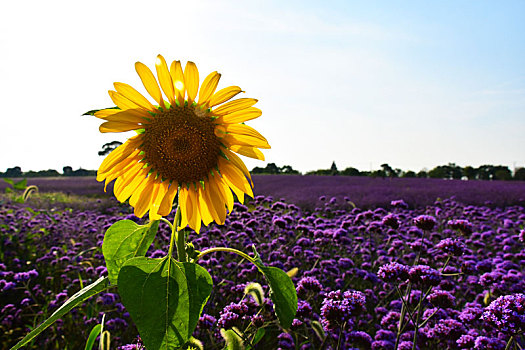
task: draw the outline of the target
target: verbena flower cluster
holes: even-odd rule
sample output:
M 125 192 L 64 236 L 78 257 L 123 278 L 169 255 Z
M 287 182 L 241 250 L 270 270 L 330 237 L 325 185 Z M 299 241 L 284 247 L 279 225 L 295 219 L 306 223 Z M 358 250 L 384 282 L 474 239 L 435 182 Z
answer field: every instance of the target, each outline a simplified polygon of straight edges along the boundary
M 403 303 L 395 288 L 404 293 L 410 282 L 412 286 L 405 302 L 412 308 L 421 303 L 423 308 L 420 323 L 426 321 L 418 333 L 416 349 L 503 349 L 511 335 L 523 332 L 523 304 L 525 253 L 524 233 L 525 213 L 523 206 L 498 207 L 466 205 L 450 199 L 437 201 L 431 205 L 414 208 L 399 200 L 374 208 L 355 208 L 347 201 L 329 196 L 311 203 L 315 210 L 309 211 L 292 204 L 266 196 L 259 196 L 245 205 L 236 204 L 224 227 L 213 224 L 198 235 L 190 234 L 189 239 L 199 251 L 216 246 L 226 246 L 246 251 L 254 244 L 266 264 L 294 272 L 293 279 L 299 299 L 296 317 L 289 331 L 279 328 L 266 282 L 254 266 L 232 254 L 222 253 L 206 255 L 199 263 L 210 271 L 214 281 L 213 291 L 193 336 L 202 341 L 206 349 L 217 349 L 225 347 L 219 328 L 235 328 L 252 336 L 263 327 L 267 334 L 256 347 L 264 349 L 284 348 L 318 349 L 323 345 L 334 350 L 339 342 L 341 349 L 392 349 L 397 342 L 399 349 L 412 349 L 415 326 L 410 321 L 401 334 L 397 334 Z M 68 209 L 68 204 L 24 205 L 0 199 L 0 348 L 10 348 L 35 325 L 40 323 L 82 287 L 107 274 L 101 250 L 104 232 L 113 223 L 123 218 L 144 222 L 131 215 L 127 206 L 92 202 L 93 208 Z M 141 349 L 135 328 L 116 291 L 111 289 L 88 300 L 34 340 L 34 348 L 83 348 L 90 330 L 106 315 L 105 329 L 110 331 L 112 348 Z M 161 223 L 157 236 L 148 253 L 148 257 L 163 257 L 167 253 L 170 231 Z M 265 296 L 260 305 L 251 295 L 244 295 L 246 285 L 253 282 L 261 283 Z M 436 219 L 432 229 L 417 226 L 415 219 L 424 215 Z

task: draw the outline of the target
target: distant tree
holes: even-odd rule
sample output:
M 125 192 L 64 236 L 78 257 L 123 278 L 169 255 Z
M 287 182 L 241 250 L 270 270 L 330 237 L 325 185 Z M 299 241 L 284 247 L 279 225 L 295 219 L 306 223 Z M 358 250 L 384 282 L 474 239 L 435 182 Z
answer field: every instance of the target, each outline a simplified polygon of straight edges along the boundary
M 102 146 L 102 150 L 98 152 L 99 157 L 100 156 L 103 156 L 108 154 L 116 148 L 121 145 L 122 145 L 122 142 L 117 141 L 114 141 L 107 143 Z
M 417 176 L 415 172 L 410 170 L 408 171 L 403 173 L 402 176 L 402 177 L 407 178 L 415 178 Z
M 287 165 L 284 165 L 284 166 L 280 168 L 280 173 L 283 174 L 291 175 L 292 174 L 300 174 L 300 172 L 296 170 L 294 170 L 291 166 Z
M 499 180 L 511 180 L 512 178 L 512 174 L 509 168 L 505 166 L 495 166 L 494 169 L 494 179 Z
M 525 181 L 525 168 L 521 167 L 517 169 L 516 168 L 513 179 L 516 180 L 518 180 Z
M 383 176 L 390 177 L 397 177 L 398 174 L 396 172 L 389 164 L 385 163 L 381 165 Z
M 346 168 L 340 172 L 341 175 L 348 176 L 360 176 L 361 174 L 359 170 L 355 168 L 351 167 L 348 167 Z
M 448 165 L 444 165 L 438 166 L 432 169 L 428 172 L 428 176 L 431 178 L 452 179 L 461 179 L 462 175 L 462 169 L 454 163 L 449 163 Z
M 370 176 L 376 178 L 376 177 L 380 177 L 385 178 L 386 176 L 386 172 L 383 170 L 375 170 L 370 173 Z
M 47 169 L 49 170 L 31 171 L 26 172 L 22 175 L 25 177 L 56 177 L 60 176 L 60 173 L 57 171 L 53 169 Z
M 491 180 L 493 179 L 495 174 L 494 170 L 494 166 L 490 165 L 483 165 L 477 168 L 478 179 L 485 180 Z
M 20 167 L 18 166 L 16 166 L 12 168 L 8 168 L 5 173 L 5 177 L 21 177 L 23 174 Z
M 465 168 L 464 166 L 462 173 L 464 174 L 462 175 L 466 177 L 470 180 L 473 180 L 477 178 L 478 173 L 477 169 L 476 169 L 471 166 L 467 166 Z
M 70 166 L 64 166 L 63 169 L 63 175 L 66 176 L 71 176 L 71 175 L 73 171 L 72 167 Z
M 418 178 L 425 178 L 429 177 L 428 174 L 429 173 L 425 170 L 422 170 L 418 172 L 417 175 Z
M 88 170 L 80 168 L 74 171 L 73 170 L 72 176 L 92 176 L 96 175 L 96 170 Z
M 338 175 L 338 173 L 339 173 L 335 162 L 334 160 L 330 168 L 331 175 Z

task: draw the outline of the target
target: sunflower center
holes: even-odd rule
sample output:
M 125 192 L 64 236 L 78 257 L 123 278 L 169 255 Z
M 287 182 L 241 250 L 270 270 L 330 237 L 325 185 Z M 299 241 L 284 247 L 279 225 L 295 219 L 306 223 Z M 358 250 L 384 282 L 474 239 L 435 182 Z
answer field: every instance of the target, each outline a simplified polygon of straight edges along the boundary
M 144 142 L 141 148 L 144 152 L 146 161 L 165 179 L 174 180 L 181 184 L 197 182 L 204 179 L 217 164 L 220 151 L 220 144 L 214 133 L 214 125 L 211 118 L 205 113 L 201 113 L 192 106 L 173 106 L 168 110 L 159 114 L 145 128 L 143 138 Z

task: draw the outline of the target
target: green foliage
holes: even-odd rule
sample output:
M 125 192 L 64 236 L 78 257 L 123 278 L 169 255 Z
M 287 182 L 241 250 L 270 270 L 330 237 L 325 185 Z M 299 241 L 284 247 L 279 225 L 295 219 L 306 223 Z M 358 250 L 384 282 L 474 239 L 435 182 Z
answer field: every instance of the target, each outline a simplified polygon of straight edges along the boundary
M 273 303 L 276 314 L 280 324 L 284 329 L 289 329 L 295 316 L 298 305 L 298 300 L 295 287 L 290 277 L 285 272 L 278 268 L 264 266 L 254 246 L 252 246 L 255 256 L 253 263 L 256 265 L 259 270 L 265 277 L 270 287 L 271 292 L 270 297 Z
M 202 310 L 212 290 L 212 279 L 208 272 L 199 265 L 192 263 L 181 263 L 168 256 L 161 259 L 155 259 L 143 257 L 136 257 L 126 261 L 119 271 L 118 279 L 119 293 L 126 308 L 129 312 L 137 327 L 147 350 L 164 349 L 177 349 L 184 345 L 190 338 L 196 326 Z
M 261 306 L 264 300 L 264 292 L 261 285 L 259 283 L 253 282 L 254 283 L 250 283 L 246 286 L 244 291 L 245 295 L 251 295 L 256 303 Z
M 98 280 L 82 289 L 70 298 L 61 306 L 47 319 L 44 322 L 34 329 L 12 348 L 11 350 L 15 350 L 20 348 L 28 343 L 57 320 L 92 296 L 97 294 L 105 290 L 109 287 L 107 282 L 109 281 L 107 277 L 100 277 Z
M 92 350 L 94 344 L 96 340 L 96 339 L 101 332 L 101 328 L 102 328 L 101 324 L 96 324 L 92 329 L 90 333 L 86 343 L 85 350 Z
M 250 172 L 253 174 L 284 174 L 289 175 L 296 174 L 300 174 L 300 172 L 295 170 L 290 166 L 289 165 L 285 165 L 281 167 L 279 167 L 274 163 L 268 163 L 266 167 L 264 168 L 258 167 L 252 168 L 254 169 Z
M 231 350 L 241 350 L 245 349 L 243 342 L 243 341 L 240 335 L 242 333 L 235 327 L 232 328 L 234 329 L 227 329 L 229 330 L 221 329 L 221 332 L 220 330 L 221 335 L 225 341 L 226 343 L 226 349 Z
M 102 251 L 105 259 L 108 272 L 108 276 L 112 284 L 116 284 L 121 266 L 128 260 L 137 256 L 144 256 L 152 243 L 157 232 L 159 221 L 152 222 L 148 225 L 139 225 L 133 221 L 129 220 L 122 220 L 115 223 L 106 231 L 103 242 Z

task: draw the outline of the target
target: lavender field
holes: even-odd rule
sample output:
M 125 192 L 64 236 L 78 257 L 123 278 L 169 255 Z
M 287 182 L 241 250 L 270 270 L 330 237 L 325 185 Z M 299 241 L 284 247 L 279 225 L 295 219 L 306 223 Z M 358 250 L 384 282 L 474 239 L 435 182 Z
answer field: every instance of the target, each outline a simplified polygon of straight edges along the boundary
M 402 198 L 412 208 L 430 205 L 438 198 L 453 198 L 465 204 L 496 206 L 520 205 L 525 206 L 525 181 L 495 181 L 473 180 L 469 181 L 422 178 L 385 178 L 334 176 L 269 175 L 252 175 L 255 186 L 254 193 L 260 195 L 271 196 L 275 199 L 283 199 L 304 209 L 314 210 L 317 200 L 320 196 L 335 197 L 340 201 L 349 200 L 361 208 L 375 208 L 381 206 L 387 206 L 393 200 Z M 101 184 L 92 177 L 58 177 L 56 178 L 28 178 L 28 185 L 37 185 L 41 192 L 61 192 L 67 194 L 105 198 L 111 198 L 113 191 L 113 183 L 109 184 L 106 192 Z M 4 192 L 8 184 L 0 180 L 0 192 Z
M 388 179 L 290 176 L 254 176 L 256 199 L 242 205 L 237 204 L 223 227 L 214 224 L 187 238 L 199 250 L 221 245 L 249 252 L 254 243 L 264 263 L 289 271 L 297 290 L 300 305 L 290 330 L 279 328 L 268 293 L 267 284 L 254 266 L 235 255 L 224 253 L 206 255 L 198 262 L 213 275 L 214 289 L 194 334 L 206 349 L 224 349 L 225 343 L 220 330 L 236 329 L 242 336 L 245 348 L 268 349 L 525 349 L 525 230 L 525 183 L 519 182 L 449 181 L 425 179 Z M 42 192 L 23 204 L 14 202 L 10 196 L 0 197 L 0 348 L 8 349 L 82 287 L 107 274 L 101 249 L 104 233 L 112 223 L 125 218 L 137 222 L 145 222 L 132 215 L 128 206 L 119 204 L 103 193 L 101 184 L 90 178 L 76 179 L 30 179 L 28 184 L 36 184 Z M 91 329 L 105 316 L 105 328 L 111 332 L 111 349 L 142 349 L 134 325 L 114 288 L 89 300 L 34 339 L 27 349 L 83 349 Z M 161 223 L 155 240 L 148 252 L 148 257 L 161 257 L 167 253 L 170 234 L 168 227 Z M 244 292 L 250 282 L 261 283 L 264 296 Z M 66 192 L 64 196 L 45 197 L 45 192 Z

